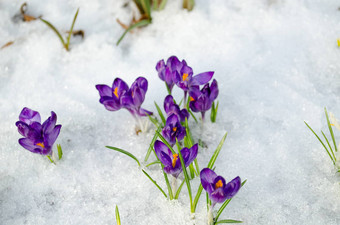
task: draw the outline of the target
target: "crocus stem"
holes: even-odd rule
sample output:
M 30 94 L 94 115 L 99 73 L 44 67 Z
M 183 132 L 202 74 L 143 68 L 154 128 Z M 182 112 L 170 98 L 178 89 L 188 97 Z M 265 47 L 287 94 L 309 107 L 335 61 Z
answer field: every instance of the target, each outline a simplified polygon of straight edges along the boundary
M 184 91 L 184 98 L 183 102 L 184 104 L 184 108 L 187 109 L 187 103 L 186 105 L 187 99 L 187 91 Z
M 208 218 L 207 216 L 208 221 L 208 225 L 214 225 L 213 214 L 213 207 L 211 204 L 208 211 Z
M 175 196 L 177 191 L 177 178 L 176 177 L 172 177 L 172 185 L 171 183 L 172 187 L 173 196 Z
M 48 159 L 49 159 L 51 163 L 55 164 L 55 163 L 49 155 L 46 155 Z

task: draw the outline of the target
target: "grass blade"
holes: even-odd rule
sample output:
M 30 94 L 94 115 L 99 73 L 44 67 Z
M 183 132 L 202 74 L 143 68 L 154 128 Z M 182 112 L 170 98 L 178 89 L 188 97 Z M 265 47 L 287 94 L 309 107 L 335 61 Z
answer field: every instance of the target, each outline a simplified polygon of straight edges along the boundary
M 62 43 L 62 45 L 66 48 L 64 49 L 68 49 L 66 47 L 66 45 L 63 38 L 58 30 L 49 22 L 48 21 L 41 18 L 38 18 L 43 22 L 54 31 L 59 38 Z
M 74 25 L 77 18 L 79 12 L 79 8 L 78 8 L 74 17 L 73 20 L 69 33 L 68 38 L 67 36 L 66 48 L 68 51 L 69 47 L 70 39 L 73 32 Z
M 337 147 L 333 131 L 332 127 L 329 120 L 328 113 L 326 109 L 326 107 L 324 108 L 327 120 L 328 127 L 332 138 L 335 150 L 335 152 L 339 151 L 337 149 Z
M 130 157 L 135 160 L 138 164 L 138 166 L 140 166 L 140 162 L 139 161 L 134 155 L 129 152 L 126 151 L 119 148 L 114 147 L 110 146 L 106 146 L 106 148 L 110 148 L 109 149 L 117 151 L 122 153 Z
M 60 144 L 57 144 L 58 155 L 59 161 L 61 159 L 63 154 L 62 149 Z
M 185 179 L 184 179 L 178 188 L 175 195 L 174 199 L 178 199 L 180 193 L 185 181 Z
M 151 20 L 147 19 L 143 19 L 145 20 L 142 20 L 128 27 L 130 28 L 126 29 L 122 36 L 120 37 L 116 44 L 118 46 L 119 44 L 128 32 L 135 28 L 145 26 L 151 23 Z
M 211 169 L 212 169 L 213 166 L 221 150 L 227 136 L 227 131 L 224 136 L 222 138 L 219 144 L 213 154 L 213 155 L 210 160 L 207 167 Z
M 163 190 L 157 183 L 156 181 L 152 179 L 150 175 L 144 170 L 141 171 L 153 182 L 151 183 L 154 183 L 159 190 L 163 193 L 163 194 L 167 199 L 167 196 L 165 192 Z
M 146 155 L 144 159 L 144 163 L 145 161 L 146 163 L 153 149 L 155 141 L 157 140 L 158 134 L 160 132 L 161 128 L 159 127 L 158 127 L 156 132 L 155 133 L 153 138 L 149 146 L 149 148 Z
M 323 146 L 327 152 L 333 163 L 335 166 L 335 162 L 328 150 L 324 143 L 323 142 L 319 137 L 314 131 L 308 124 L 308 122 L 307 124 L 304 120 L 304 122 L 306 125 L 312 132 L 317 138 L 319 141 Z
M 215 221 L 217 221 L 219 217 L 225 208 L 230 202 L 232 199 L 233 198 L 226 200 L 222 205 L 218 211 L 215 218 Z M 247 180 L 246 180 L 242 182 L 241 187 L 242 188 L 244 184 L 245 184 Z
M 145 166 L 148 167 L 155 164 L 159 164 L 162 163 L 158 160 L 155 161 L 150 163 Z
M 333 150 L 328 140 L 323 131 L 321 131 L 321 132 L 327 143 L 329 147 L 332 154 L 333 158 L 330 158 L 333 160 L 334 158 L 334 162 L 336 162 L 336 158 Z
M 215 223 L 215 224 L 230 223 L 244 223 L 242 221 L 227 219 L 229 220 L 221 220 Z
M 150 0 L 140 0 L 141 4 L 146 15 L 148 19 L 151 19 L 151 5 Z
M 189 107 L 187 109 L 190 114 L 195 121 L 197 124 L 198 122 L 198 120 L 197 119 L 192 112 Z
M 158 103 L 154 102 L 155 105 L 159 115 L 163 123 L 164 126 L 166 122 L 166 120 L 163 113 L 162 112 L 160 108 L 157 104 Z
M 117 225 L 121 225 L 120 217 L 118 207 L 116 204 L 115 213 L 115 214 Z

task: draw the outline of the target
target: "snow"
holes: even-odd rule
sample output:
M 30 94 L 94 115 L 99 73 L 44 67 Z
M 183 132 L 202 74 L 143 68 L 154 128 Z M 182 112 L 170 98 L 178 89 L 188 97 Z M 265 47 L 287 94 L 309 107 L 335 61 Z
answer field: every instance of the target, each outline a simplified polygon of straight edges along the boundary
M 133 117 L 124 111 L 109 112 L 100 104 L 95 84 L 111 84 L 115 77 L 120 77 L 130 84 L 140 75 L 149 80 L 149 88 L 143 107 L 155 111 L 153 100 L 162 105 L 166 92 L 164 85 L 158 78 L 155 67 L 158 60 L 174 55 L 186 60 L 196 73 L 213 70 L 220 87 L 220 105 L 216 124 L 207 121 L 203 129 L 191 121 L 194 136 L 202 138 L 209 146 L 199 153 L 198 160 L 202 169 L 226 131 L 228 136 L 222 151 L 216 162 L 216 172 L 229 180 L 237 176 L 249 180 L 227 207 L 220 219 L 238 219 L 247 224 L 340 224 L 340 211 L 339 178 L 322 146 L 304 124 L 305 119 L 316 131 L 327 130 L 323 108 L 325 107 L 339 118 L 340 65 L 339 60 L 340 51 L 335 42 L 340 36 L 340 3 L 335 0 L 261 0 L 197 1 L 192 13 L 181 9 L 181 0 L 168 1 L 164 11 L 154 12 L 152 24 L 125 37 L 119 46 L 114 45 L 124 30 L 116 23 L 116 17 L 127 24 L 132 16 L 131 6 L 123 8 L 125 1 L 99 0 L 95 1 L 71 0 L 41 2 L 37 0 L 28 1 L 28 14 L 41 15 L 63 31 L 69 30 L 75 11 L 80 7 L 75 29 L 85 30 L 85 39 L 72 38 L 70 52 L 64 51 L 57 37 L 46 25 L 39 21 L 27 23 L 12 21 L 13 16 L 19 12 L 21 1 L 1 0 L 0 5 L 0 46 L 14 40 L 13 45 L 0 50 L 0 160 L 0 224 L 83 224 L 115 224 L 114 208 L 118 204 L 123 224 L 195 224 L 190 218 L 189 200 L 184 186 L 179 201 L 168 202 L 157 189 L 142 173 L 134 161 L 122 154 L 106 149 L 106 144 L 130 151 L 142 160 L 153 136 L 153 127 L 146 133 L 135 136 Z M 28 107 L 40 112 L 44 121 L 53 109 L 58 115 L 58 123 L 63 125 L 57 142 L 63 147 L 64 157 L 55 167 L 47 158 L 32 154 L 21 147 L 16 140 L 20 137 L 15 124 L 22 107 Z M 204 193 L 197 209 L 195 225 L 206 224 L 206 209 Z M 148 169 L 149 174 L 165 189 L 162 172 L 155 166 Z M 175 86 L 175 98 L 180 99 L 183 93 Z M 192 185 L 195 194 L 199 183 L 197 178 Z

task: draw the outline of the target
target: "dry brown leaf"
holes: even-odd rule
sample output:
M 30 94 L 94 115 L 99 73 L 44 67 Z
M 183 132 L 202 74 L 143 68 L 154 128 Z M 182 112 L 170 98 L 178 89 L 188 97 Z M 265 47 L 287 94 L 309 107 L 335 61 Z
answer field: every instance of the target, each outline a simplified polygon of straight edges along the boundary
M 3 49 L 13 44 L 14 42 L 15 41 L 10 41 L 8 42 L 1 47 L 0 49 Z

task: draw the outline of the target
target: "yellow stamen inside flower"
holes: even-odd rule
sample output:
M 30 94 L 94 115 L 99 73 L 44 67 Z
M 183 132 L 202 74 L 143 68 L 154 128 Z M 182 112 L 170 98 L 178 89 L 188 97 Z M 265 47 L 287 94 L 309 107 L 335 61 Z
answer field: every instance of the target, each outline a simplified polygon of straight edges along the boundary
M 339 48 L 340 46 L 340 39 L 337 39 L 337 42 Z
M 190 101 L 194 101 L 195 99 L 194 98 L 190 96 Z
M 44 148 L 45 148 L 44 144 L 42 143 L 37 143 L 36 145 L 41 147 Z
M 173 169 L 175 166 L 178 158 L 178 154 L 173 154 L 173 158 L 172 163 Z
M 186 73 L 184 73 L 182 77 L 183 81 L 187 80 L 188 74 Z
M 332 126 L 334 126 L 334 124 L 329 124 Z
M 215 189 L 222 187 L 223 187 L 223 183 L 222 180 L 219 180 L 215 185 Z
M 119 98 L 118 93 L 118 88 L 117 86 L 114 90 L 114 95 L 118 98 Z
M 174 133 L 175 132 L 177 131 L 177 127 L 173 127 L 172 129 Z

